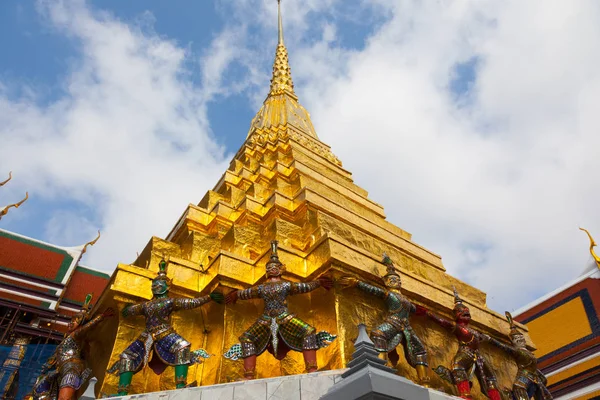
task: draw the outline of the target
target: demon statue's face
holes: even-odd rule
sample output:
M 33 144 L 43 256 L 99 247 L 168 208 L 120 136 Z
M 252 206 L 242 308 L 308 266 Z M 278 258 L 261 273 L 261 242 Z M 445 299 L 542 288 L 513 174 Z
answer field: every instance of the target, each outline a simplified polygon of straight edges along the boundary
M 164 295 L 168 292 L 169 288 L 167 281 L 164 279 L 154 279 L 152 283 L 152 288 L 151 286 L 152 293 L 156 296 L 160 296 Z
M 71 332 L 75 331 L 82 323 L 84 318 L 84 315 L 80 312 L 73 316 L 71 320 L 68 325 L 68 331 Z
M 280 262 L 269 261 L 266 266 L 266 271 L 267 277 L 278 277 L 282 275 L 283 271 L 283 264 Z
M 471 319 L 470 311 L 468 307 L 462 304 L 459 304 L 455 306 L 454 311 L 456 322 L 469 323 Z
M 384 278 L 384 282 L 387 288 L 394 289 L 398 290 L 401 289 L 401 280 L 400 276 L 393 274 L 389 274 L 391 275 L 386 275 Z
M 525 338 L 522 334 L 518 333 L 517 334 L 511 335 L 511 340 L 514 346 L 518 347 L 519 348 L 525 348 L 526 346 L 526 342 Z

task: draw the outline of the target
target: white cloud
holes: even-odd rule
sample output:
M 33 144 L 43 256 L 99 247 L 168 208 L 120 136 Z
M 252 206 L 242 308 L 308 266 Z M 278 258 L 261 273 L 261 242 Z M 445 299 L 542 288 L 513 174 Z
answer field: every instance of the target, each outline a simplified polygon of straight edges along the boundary
M 330 1 L 324 9 L 315 3 L 288 1 L 284 2 L 284 23 L 294 78 L 300 99 L 311 113 L 320 138 L 328 144 L 354 175 L 357 183 L 370 191 L 370 198 L 385 205 L 389 220 L 412 233 L 414 240 L 441 255 L 449 272 L 488 292 L 489 304 L 498 310 L 513 309 L 579 275 L 588 260 L 586 236 L 576 229 L 581 223 L 600 236 L 600 188 L 595 182 L 600 169 L 597 102 L 600 97 L 600 52 L 600 7 L 593 0 L 569 2 L 471 1 L 431 2 L 380 0 L 375 3 L 361 2 L 362 10 L 357 10 L 357 2 Z M 336 40 L 352 10 L 363 16 L 367 8 L 385 18 L 360 51 L 343 47 Z M 248 46 L 263 46 L 274 39 L 274 6 L 269 1 L 241 0 L 242 7 L 258 10 L 261 32 Z M 449 90 L 457 64 L 476 59 L 476 80 L 459 102 Z M 332 7 L 334 18 L 321 27 L 314 18 L 317 12 L 327 12 Z M 253 20 L 247 14 L 239 20 Z M 263 21 L 265 14 L 273 23 Z
M 318 134 L 329 144 L 375 201 L 385 204 L 389 220 L 413 233 L 414 240 L 442 255 L 448 271 L 488 292 L 491 306 L 500 310 L 514 308 L 578 275 L 587 260 L 587 239 L 577 228 L 580 223 L 600 235 L 600 189 L 595 179 L 600 171 L 598 126 L 600 117 L 594 110 L 600 97 L 600 54 L 592 50 L 600 45 L 600 9 L 594 1 L 541 3 L 456 1 L 440 3 L 422 2 L 388 2 L 394 17 L 376 33 L 364 51 L 350 56 L 348 77 L 336 77 L 326 86 L 322 76 L 317 85 L 305 89 Z M 459 108 L 448 89 L 454 65 L 478 56 L 477 79 L 472 89 L 469 106 Z M 485 244 L 485 255 L 473 266 L 473 255 L 481 250 L 472 244 Z
M 49 239 L 62 245 L 79 245 L 95 237 L 93 224 L 85 220 L 90 212 L 96 216 L 104 237 L 86 256 L 86 264 L 111 271 L 118 262 L 131 262 L 152 235 L 165 236 L 189 202 L 197 202 L 227 168 L 224 149 L 216 145 L 211 135 L 205 109 L 212 93 L 193 87 L 184 63 L 191 55 L 172 41 L 117 20 L 109 14 L 93 11 L 81 2 L 41 2 L 40 10 L 52 27 L 74 39 L 81 48 L 82 57 L 74 61 L 64 87 L 65 95 L 48 105 L 39 105 L 32 96 L 15 100 L 4 90 L 0 91 L 0 160 L 20 177 L 13 184 L 28 188 L 32 197 L 51 198 L 59 202 L 59 207 L 53 210 L 45 231 Z M 89 208 L 78 215 L 60 210 L 60 201 L 82 201 Z M 219 48 L 206 56 L 220 57 Z

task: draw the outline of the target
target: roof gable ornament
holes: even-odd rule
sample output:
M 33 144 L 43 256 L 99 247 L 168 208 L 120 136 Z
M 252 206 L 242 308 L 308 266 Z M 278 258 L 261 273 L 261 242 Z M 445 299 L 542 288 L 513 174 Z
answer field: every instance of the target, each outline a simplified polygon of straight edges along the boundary
M 13 204 L 11 204 L 2 208 L 0 208 L 0 220 L 7 214 L 10 208 L 17 208 L 23 204 L 28 198 L 28 192 L 26 192 L 25 198 L 18 202 Z
M 100 230 L 98 230 L 98 232 L 97 237 L 93 240 L 85 244 L 82 250 L 81 255 L 85 254 L 88 246 L 94 246 L 101 236 Z
M 7 179 L 4 181 L 0 182 L 0 187 L 5 185 L 7 183 L 12 179 L 12 171 L 9 171 L 9 175 L 8 179 Z
M 585 229 L 580 227 L 579 229 L 583 231 L 588 235 L 590 242 L 590 248 L 589 250 L 598 268 L 600 269 L 600 256 L 598 256 L 595 252 L 594 247 L 598 246 L 597 245 L 593 238 L 589 232 L 589 231 Z

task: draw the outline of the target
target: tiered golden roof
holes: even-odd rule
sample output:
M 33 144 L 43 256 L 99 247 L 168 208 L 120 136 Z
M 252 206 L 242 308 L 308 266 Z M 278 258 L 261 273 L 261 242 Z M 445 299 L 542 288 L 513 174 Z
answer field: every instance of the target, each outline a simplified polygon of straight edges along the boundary
M 329 147 L 318 139 L 308 113 L 299 103 L 294 91 L 279 11 L 279 36 L 270 91 L 261 109 L 253 120 L 246 140 L 215 187 L 196 205 L 190 204 L 165 240 L 153 237 L 133 265 L 119 264 L 106 291 L 98 303 L 100 309 L 151 298 L 150 284 L 162 257 L 169 258 L 168 275 L 173 281 L 172 294 L 193 296 L 219 288 L 225 292 L 255 284 L 263 279 L 271 239 L 280 242 L 279 257 L 287 267 L 286 279 L 305 280 L 327 273 L 335 277 L 349 273 L 377 282 L 386 270 L 380 259 L 385 251 L 399 267 L 403 275 L 403 290 L 408 296 L 440 313 L 449 315 L 453 305 L 452 287 L 456 286 L 471 309 L 475 327 L 493 335 L 506 334 L 509 328 L 503 316 L 487 309 L 485 294 L 447 274 L 438 255 L 413 242 L 410 234 L 386 220 L 383 207 L 368 198 L 367 192 L 353 182 L 351 173 L 344 169 Z M 204 385 L 234 380 L 242 376 L 242 365 L 225 359 L 221 355 L 260 313 L 261 303 L 249 301 L 229 306 L 209 304 L 200 311 L 181 312 L 174 317 L 174 326 L 181 335 L 192 342 L 192 349 L 202 347 L 215 355 L 199 366 L 191 367 L 189 380 Z M 352 343 L 359 321 L 372 325 L 380 313 L 373 301 L 364 296 L 335 289 L 329 292 L 320 290 L 290 299 L 290 309 L 312 325 L 339 335 L 332 345 L 319 352 L 319 366 L 323 369 L 343 368 L 352 352 Z M 94 351 L 95 371 L 100 378 L 101 392 L 115 392 L 117 378 L 108 375 L 103 379 L 103 369 L 118 358 L 119 353 L 142 331 L 143 319 L 107 322 L 96 332 L 98 343 L 107 346 L 111 351 Z M 456 347 L 455 341 L 436 328 L 416 321 L 416 329 L 431 352 L 432 366 L 449 363 Z M 259 356 L 257 370 L 260 378 L 304 372 L 304 364 L 301 354 L 291 353 L 280 362 L 269 356 Z M 135 377 L 131 394 L 168 388 L 173 379 L 173 372 L 169 369 L 160 378 L 148 370 Z M 509 383 L 515 368 L 504 365 L 498 379 Z M 413 378 L 414 370 L 406 365 L 400 365 L 400 373 Z M 504 363 L 504 356 L 497 352 L 493 356 Z

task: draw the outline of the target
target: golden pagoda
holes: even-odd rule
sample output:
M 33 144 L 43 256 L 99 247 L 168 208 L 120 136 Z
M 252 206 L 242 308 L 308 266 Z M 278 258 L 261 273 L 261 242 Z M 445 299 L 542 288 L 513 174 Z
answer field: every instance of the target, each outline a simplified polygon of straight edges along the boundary
M 285 279 L 296 281 L 312 280 L 324 274 L 337 278 L 345 274 L 352 274 L 379 284 L 386 270 L 380 259 L 385 251 L 399 268 L 403 279 L 403 294 L 441 315 L 452 316 L 454 285 L 471 309 L 474 328 L 498 338 L 507 338 L 509 327 L 504 316 L 488 309 L 485 293 L 447 274 L 439 256 L 414 242 L 411 234 L 387 221 L 382 206 L 369 199 L 367 191 L 355 184 L 352 177 L 328 146 L 319 139 L 307 111 L 299 102 L 295 93 L 279 10 L 279 34 L 269 94 L 251 123 L 246 139 L 221 178 L 199 203 L 189 205 L 166 238 L 153 237 L 133 264 L 119 264 L 95 310 L 111 307 L 121 310 L 125 305 L 151 299 L 150 281 L 156 276 L 160 260 L 165 258 L 173 296 L 197 296 L 217 289 L 223 292 L 249 287 L 264 279 L 271 240 L 279 240 L 279 257 L 286 266 Z M 242 363 L 225 359 L 222 354 L 260 313 L 263 304 L 258 301 L 248 301 L 232 305 L 207 304 L 202 309 L 177 312 L 173 318 L 174 329 L 192 343 L 192 349 L 203 348 L 213 355 L 202 364 L 190 367 L 188 381 L 208 385 L 239 380 L 243 374 Z M 372 328 L 381 314 L 380 305 L 365 295 L 335 288 L 330 291 L 318 290 L 306 295 L 290 298 L 290 309 L 303 320 L 339 336 L 329 347 L 318 352 L 319 369 L 343 369 L 349 360 L 360 321 Z M 104 373 L 106 369 L 144 328 L 144 318 L 112 318 L 93 332 L 90 357 L 98 381 L 96 393 L 116 393 L 118 377 Z M 456 340 L 426 319 L 414 317 L 414 327 L 429 351 L 430 367 L 449 365 L 458 346 Z M 281 362 L 267 355 L 259 356 L 256 370 L 259 378 L 305 373 L 302 353 L 291 352 Z M 173 369 L 168 367 L 160 377 L 148 367 L 133 378 L 130 394 L 173 389 Z M 483 350 L 494 366 L 501 387 L 510 388 L 517 368 L 504 354 L 488 346 Z M 415 381 L 415 371 L 401 358 L 398 373 Z M 451 388 L 431 372 L 433 386 Z M 473 388 L 474 399 L 481 395 L 478 389 Z

